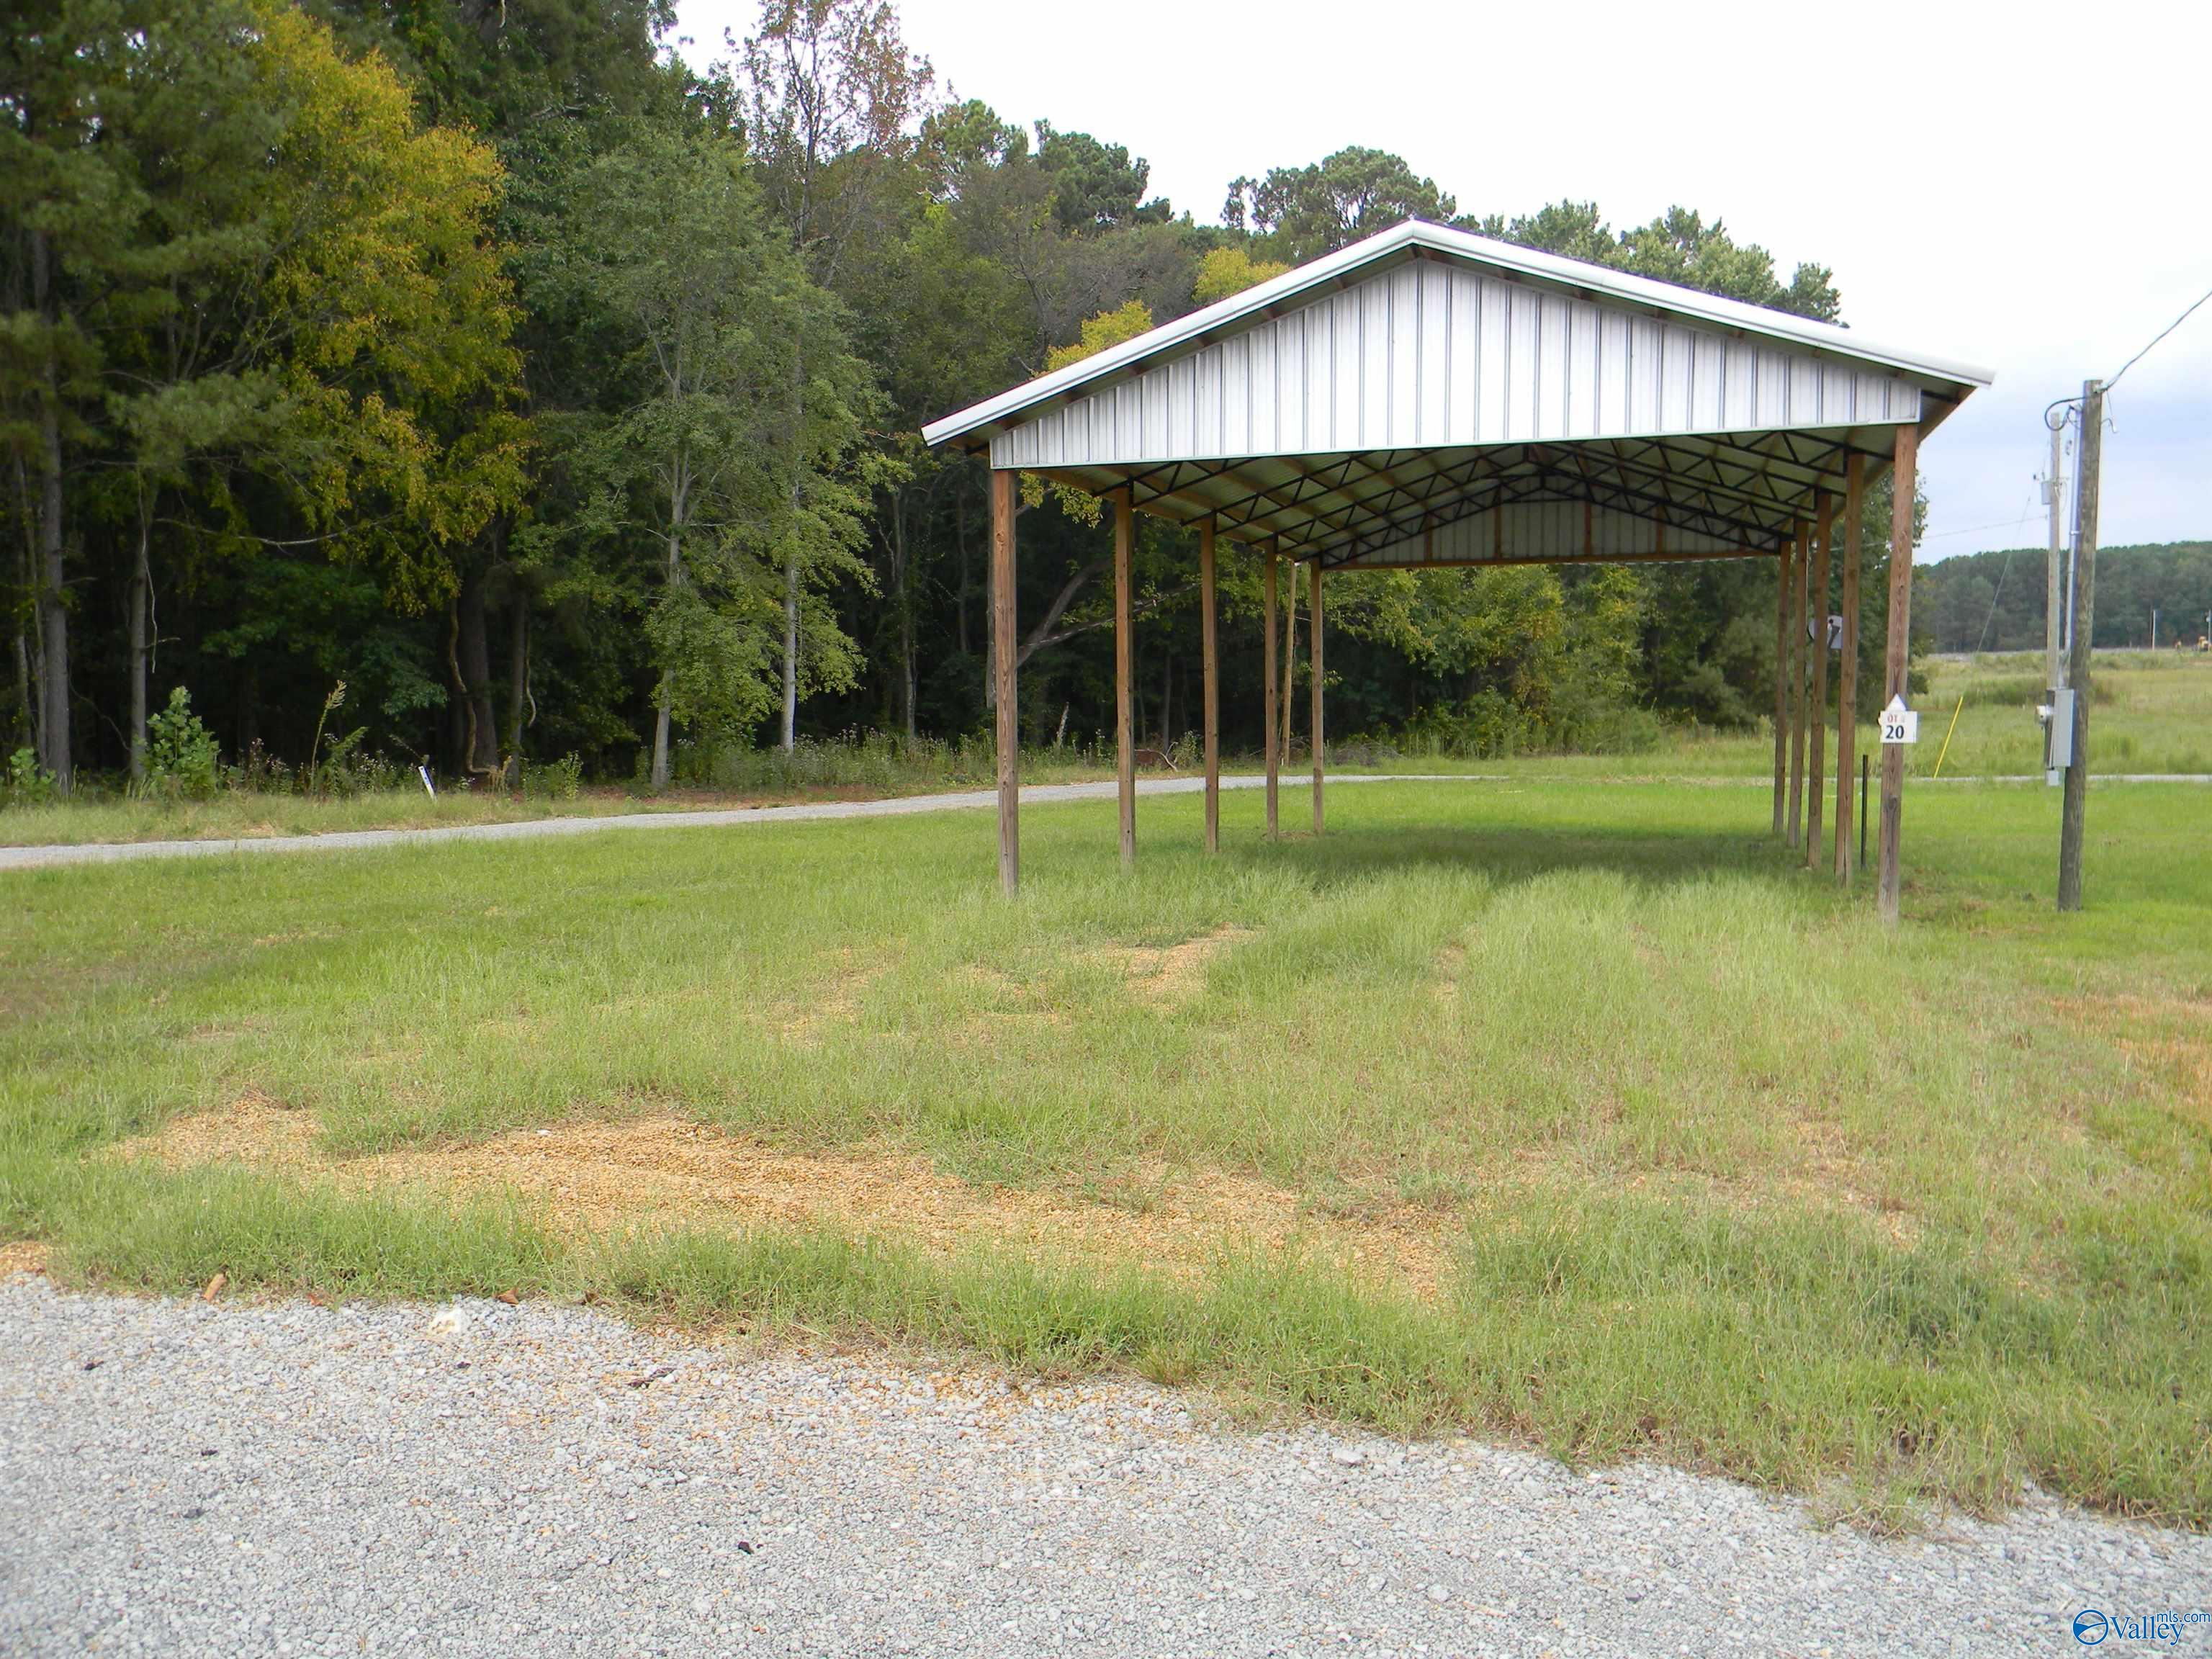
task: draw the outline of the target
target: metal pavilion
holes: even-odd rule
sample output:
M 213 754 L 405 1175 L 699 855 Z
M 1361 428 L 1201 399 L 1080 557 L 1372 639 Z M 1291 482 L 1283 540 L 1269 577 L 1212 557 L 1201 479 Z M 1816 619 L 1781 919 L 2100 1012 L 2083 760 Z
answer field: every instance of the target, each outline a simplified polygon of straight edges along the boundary
M 1114 507 L 1121 856 L 1134 860 L 1130 566 L 1134 513 L 1199 528 L 1204 648 L 1206 844 L 1218 846 L 1218 764 L 1214 574 L 1217 538 L 1246 543 L 1264 558 L 1267 616 L 1267 824 L 1278 827 L 1274 647 L 1279 565 L 1304 564 L 1310 592 L 1314 829 L 1322 828 L 1322 576 L 1331 573 L 1450 566 L 1758 558 L 1778 562 L 1774 827 L 1815 862 L 1821 827 L 1828 651 L 1808 629 L 1808 596 L 1827 594 L 1831 539 L 1841 517 L 1843 613 L 1832 858 L 1838 877 L 1850 875 L 1861 491 L 1887 467 L 1896 472 L 1886 696 L 1904 690 L 1914 475 L 1918 441 L 1990 376 L 1988 371 L 1875 345 L 1846 330 L 1412 221 L 927 426 L 925 441 L 989 456 L 992 509 L 1001 877 L 1010 891 L 1018 881 L 1014 580 L 1016 474 L 1029 471 L 1107 497 Z M 1884 915 L 1895 914 L 1904 757 L 1893 745 L 1882 757 L 1880 898 Z

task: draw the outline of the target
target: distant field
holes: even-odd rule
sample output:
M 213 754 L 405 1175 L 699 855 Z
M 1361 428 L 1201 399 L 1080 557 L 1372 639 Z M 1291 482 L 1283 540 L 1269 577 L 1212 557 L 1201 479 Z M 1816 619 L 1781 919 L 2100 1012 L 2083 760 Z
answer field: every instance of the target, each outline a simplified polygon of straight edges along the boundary
M 1110 804 L 1026 813 L 1022 897 L 999 899 L 987 816 L 16 873 L 0 884 L 0 1240 L 45 1240 L 63 1274 L 179 1291 L 226 1273 L 231 1291 L 589 1297 L 639 1316 L 972 1347 L 1044 1372 L 1112 1365 L 1254 1401 L 1416 1430 L 1460 1425 L 1590 1461 L 1644 1454 L 1814 1492 L 1832 1512 L 1889 1522 L 1931 1498 L 2000 1508 L 2029 1480 L 2079 1500 L 2199 1527 L 2212 1523 L 2212 891 L 2197 787 L 2114 786 L 2094 800 L 2087 914 L 2062 921 L 2050 908 L 2057 802 L 2045 789 L 1917 788 L 1907 802 L 1907 923 L 1895 933 L 1768 842 L 1759 791 L 1528 774 L 1508 781 L 1342 791 L 1326 839 L 1264 842 L 1255 795 L 1226 798 L 1224 854 L 1201 854 L 1194 799 L 1143 802 L 1138 873 L 1117 870 Z
M 2212 775 L 2212 653 L 2169 651 L 2100 653 L 2095 661 L 2088 754 L 2094 773 Z M 1944 765 L 1945 775 L 2034 773 L 2043 769 L 2042 735 L 2033 712 L 2045 696 L 2043 657 L 2038 653 L 1995 654 L 1931 660 L 1929 692 L 1921 700 L 1922 726 L 1915 770 L 1931 771 L 1955 711 L 1958 727 Z

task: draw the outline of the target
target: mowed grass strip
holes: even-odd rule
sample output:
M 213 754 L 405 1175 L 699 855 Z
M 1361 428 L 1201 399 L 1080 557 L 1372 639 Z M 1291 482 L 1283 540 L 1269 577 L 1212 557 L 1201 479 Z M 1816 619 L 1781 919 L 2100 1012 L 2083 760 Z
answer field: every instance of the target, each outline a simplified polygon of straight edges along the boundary
M 986 816 L 22 873 L 0 885 L 0 1236 L 49 1240 L 66 1272 L 172 1289 L 207 1279 L 338 1294 L 586 1293 L 641 1313 L 953 1343 L 1048 1370 L 1108 1364 L 1402 1430 L 1470 1426 L 1595 1460 L 1642 1452 L 1802 1490 L 1875 1519 L 1930 1497 L 1996 1508 L 2031 1480 L 2082 1501 L 2198 1527 L 2212 1522 L 2212 1323 L 2205 1297 L 2212 1217 L 2212 861 L 2202 857 L 2202 791 L 2148 785 L 2100 791 L 2093 803 L 2088 914 L 2050 914 L 2055 791 L 1922 788 L 1907 803 L 1908 923 L 1894 934 L 1767 841 L 1757 791 L 1524 776 L 1509 782 L 1372 786 L 1333 796 L 1328 837 L 1264 842 L 1255 796 L 1224 797 L 1224 854 L 1200 853 L 1194 799 L 1141 802 L 1139 871 L 1117 870 L 1109 804 L 1025 813 L 1024 893 L 999 898 Z M 532 1203 L 408 1189 L 352 1192 L 265 1168 L 179 1168 L 111 1155 L 117 1143 L 251 1096 L 313 1113 L 324 1152 L 368 1160 L 582 1120 L 694 1121 L 789 1152 L 919 1156 L 951 1180 L 1140 1210 L 1164 1189 L 1224 1176 L 1295 1195 L 1322 1237 L 1417 1223 L 1450 1244 L 1436 1291 L 1414 1295 L 1295 1239 L 1262 1247 L 1229 1235 L 1206 1274 L 964 1246 L 946 1252 L 851 1224 L 565 1228 Z

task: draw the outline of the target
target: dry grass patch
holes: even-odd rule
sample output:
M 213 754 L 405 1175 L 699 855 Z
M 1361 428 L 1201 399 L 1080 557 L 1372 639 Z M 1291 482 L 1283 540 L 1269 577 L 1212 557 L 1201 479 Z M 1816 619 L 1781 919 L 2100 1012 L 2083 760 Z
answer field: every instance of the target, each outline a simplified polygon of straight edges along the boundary
M 2112 1043 L 2138 1072 L 2162 1085 L 2187 1119 L 2212 1128 L 2212 1000 L 2172 995 L 2112 994 L 2053 1000 L 2058 1012 L 2077 1029 Z
M 1469 1171 L 1473 1196 L 1469 1207 L 1483 1224 L 1515 1225 L 1515 1214 L 1550 1195 L 1577 1192 L 1656 1200 L 1700 1212 L 1723 1210 L 1748 1216 L 1764 1212 L 1781 1217 L 1806 1213 L 1855 1216 L 1872 1220 L 1899 1247 L 1911 1249 L 1923 1239 L 1922 1220 L 1883 1192 L 1875 1171 L 1847 1150 L 1840 1126 L 1822 1119 L 1801 1119 L 1794 1125 L 1801 1147 L 1797 1158 L 1772 1166 L 1723 1172 L 1685 1167 L 1620 1166 L 1567 1149 L 1525 1147 Z
M 1138 1265 L 1194 1284 L 1234 1254 L 1309 1252 L 1360 1280 L 1432 1298 L 1441 1294 L 1458 1223 L 1410 1207 L 1350 1224 L 1309 1213 L 1294 1193 L 1251 1178 L 1213 1170 L 1150 1182 L 1144 1209 L 1026 1189 L 975 1184 L 943 1174 L 924 1158 L 869 1143 L 825 1154 L 793 1152 L 671 1115 L 617 1122 L 575 1121 L 471 1143 L 336 1158 L 325 1148 L 313 1115 L 252 1091 L 217 1111 L 176 1118 L 155 1133 L 118 1144 L 106 1155 L 178 1168 L 228 1164 L 259 1168 L 353 1191 L 426 1188 L 460 1198 L 513 1194 L 564 1231 L 611 1236 L 678 1228 L 735 1231 L 765 1226 L 886 1237 L 945 1258 L 978 1245 L 1042 1263 Z
M 764 1021 L 767 1029 L 784 1038 L 802 1043 L 817 1043 L 825 1033 L 858 1023 L 863 996 L 890 964 L 892 954 L 887 951 L 859 951 L 846 946 L 820 954 L 830 970 L 823 983 L 811 988 L 804 1000 L 787 1001 L 772 1012 Z
M 1114 945 L 1087 953 L 1087 959 L 1110 963 L 1123 974 L 1139 999 L 1156 1006 L 1176 1006 L 1196 999 L 1204 991 L 1206 969 L 1212 962 L 1240 941 L 1254 936 L 1253 929 L 1231 925 L 1198 934 L 1169 947 Z
M 1432 996 L 1441 1005 L 1449 1005 L 1456 1001 L 1460 994 L 1460 982 L 1468 955 L 1468 945 L 1463 939 L 1447 944 L 1436 953 L 1432 965 Z

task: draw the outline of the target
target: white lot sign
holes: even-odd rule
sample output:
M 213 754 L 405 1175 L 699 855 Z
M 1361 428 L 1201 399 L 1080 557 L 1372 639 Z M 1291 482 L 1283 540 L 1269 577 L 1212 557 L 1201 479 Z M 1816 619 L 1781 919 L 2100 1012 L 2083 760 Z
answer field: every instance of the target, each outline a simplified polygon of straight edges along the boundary
M 1917 739 L 1917 713 L 1905 707 L 1901 696 L 1894 696 L 1881 712 L 1880 718 L 1881 741 L 1884 745 L 1916 744 Z

